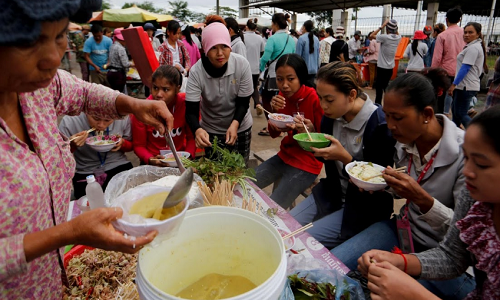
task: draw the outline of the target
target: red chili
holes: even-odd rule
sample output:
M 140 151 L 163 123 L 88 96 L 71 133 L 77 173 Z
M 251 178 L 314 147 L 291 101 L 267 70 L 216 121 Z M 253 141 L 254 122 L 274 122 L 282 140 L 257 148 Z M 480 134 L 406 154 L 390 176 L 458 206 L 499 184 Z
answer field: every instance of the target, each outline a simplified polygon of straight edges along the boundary
M 82 281 L 80 276 L 79 276 L 76 278 L 78 286 L 80 287 L 82 285 Z
M 89 298 L 92 294 L 93 290 L 93 286 L 92 288 L 91 286 L 87 294 L 86 300 L 89 299 Z
M 295 251 L 297 250 L 291 249 L 290 250 L 291 252 L 295 254 L 299 254 L 299 252 Z

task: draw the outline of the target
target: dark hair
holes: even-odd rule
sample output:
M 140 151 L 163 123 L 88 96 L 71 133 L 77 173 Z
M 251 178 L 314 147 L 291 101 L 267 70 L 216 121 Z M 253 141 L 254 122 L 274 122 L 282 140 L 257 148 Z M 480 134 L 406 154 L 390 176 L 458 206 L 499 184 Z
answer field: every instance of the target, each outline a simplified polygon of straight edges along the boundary
M 397 77 L 387 88 L 387 93 L 392 92 L 398 93 L 402 98 L 406 106 L 413 106 L 418 112 L 422 112 L 427 106 L 431 106 L 435 111 L 437 99 L 435 89 L 430 79 L 420 73 L 412 72 Z
M 278 60 L 276 64 L 276 72 L 280 67 L 284 66 L 288 66 L 294 69 L 301 85 L 305 84 L 307 80 L 308 72 L 307 66 L 304 60 L 300 55 L 296 54 L 292 53 L 294 54 L 286 54 L 280 57 Z
M 456 7 L 455 8 L 449 9 L 446 14 L 446 17 L 450 23 L 457 24 L 460 20 L 463 14 L 462 10 L 460 8 Z
M 197 31 L 197 29 L 196 28 L 192 26 L 188 26 L 189 29 L 191 34 L 195 34 Z
M 482 26 L 480 23 L 474 22 L 469 22 L 464 26 L 464 30 L 467 27 L 472 26 L 476 32 L 477 34 L 478 32 L 479 37 L 482 41 L 481 40 L 481 45 L 482 47 L 484 60 L 483 61 L 483 68 L 485 73 L 488 73 L 488 69 L 487 62 L 486 58 L 487 58 L 486 52 L 486 48 L 484 42 L 484 38 L 482 32 Z
M 246 26 L 249 27 L 247 28 L 253 31 L 257 29 L 257 24 L 258 20 L 259 19 L 255 18 L 252 20 L 253 19 L 248 19 Z
M 314 28 L 314 23 L 310 20 L 306 20 L 303 25 L 305 29 L 308 33 L 309 45 L 309 52 L 310 54 L 314 53 L 314 38 L 313 40 L 314 33 L 312 32 Z
M 222 25 L 226 25 L 226 23 L 222 17 L 218 15 L 208 15 L 205 20 L 205 25 L 207 26 L 211 24 L 211 23 L 215 23 L 218 22 L 224 24 Z
M 276 13 L 272 16 L 272 23 L 275 23 L 281 29 L 286 29 L 288 25 L 288 22 L 290 18 L 290 14 Z
M 101 25 L 97 24 L 93 24 L 90 31 L 94 34 L 94 33 L 98 33 L 103 32 L 103 29 Z
M 105 35 L 110 32 L 114 32 L 108 27 L 104 27 L 103 30 L 103 34 Z
M 189 45 L 193 46 L 193 42 L 194 43 L 192 39 L 191 34 L 190 26 L 186 26 L 186 27 L 182 32 L 182 33 L 184 36 L 186 40 L 189 44 Z
M 418 55 L 417 54 L 418 47 L 419 41 L 420 40 L 414 39 L 412 42 L 411 48 L 414 56 Z
M 325 32 L 328 33 L 329 36 L 334 36 L 334 33 L 332 27 L 329 27 L 325 29 Z
M 446 93 L 449 88 L 451 85 L 451 81 L 449 77 L 448 76 L 447 71 L 442 68 L 426 68 L 419 72 L 430 80 L 433 86 L 436 97 L 439 97 L 441 93 Z
M 223 20 L 226 22 L 226 28 L 229 29 L 227 30 L 232 29 L 235 34 L 240 37 L 243 42 L 244 42 L 244 38 L 243 33 L 240 28 L 237 22 L 234 18 L 230 17 L 228 17 Z
M 446 28 L 444 24 L 442 23 L 439 23 L 435 24 L 433 28 L 434 32 L 436 32 L 437 35 L 443 32 Z
M 172 20 L 171 22 L 170 20 L 167 26 L 167 30 L 166 31 L 168 37 L 169 35 L 169 33 L 173 32 L 175 35 L 180 27 L 181 27 L 178 21 Z
M 500 154 L 500 130 L 498 130 L 498 125 L 500 121 L 500 106 L 497 105 L 490 108 L 481 113 L 474 118 L 472 120 L 469 124 L 469 126 L 474 125 L 479 126 L 481 131 L 488 141 L 495 149 Z
M 152 75 L 152 84 L 157 79 L 163 78 L 167 79 L 169 83 L 180 86 L 182 86 L 183 77 L 178 69 L 173 66 L 169 65 L 160 65 L 154 72 Z
M 361 91 L 361 81 L 360 74 L 357 70 L 352 64 L 344 62 L 336 61 L 328 64 L 319 69 L 317 76 L 317 81 L 322 81 L 330 85 L 335 86 L 338 91 L 346 95 L 350 95 L 351 90 L 356 90 L 357 96 L 366 100 Z

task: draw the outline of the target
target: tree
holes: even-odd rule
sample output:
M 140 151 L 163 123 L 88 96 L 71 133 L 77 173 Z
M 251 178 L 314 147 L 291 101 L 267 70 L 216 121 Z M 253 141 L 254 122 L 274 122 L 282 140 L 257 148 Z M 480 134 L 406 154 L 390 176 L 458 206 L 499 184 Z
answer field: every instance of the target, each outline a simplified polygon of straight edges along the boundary
M 180 0 L 177 0 L 173 1 L 168 1 L 169 4 L 171 9 L 168 13 L 168 14 L 173 16 L 182 21 L 188 22 L 197 21 L 201 18 L 200 17 L 201 14 L 193 12 L 189 9 L 188 8 L 188 2 L 186 1 Z M 203 17 L 204 19 L 204 14 Z
M 311 12 L 307 13 L 316 23 L 316 27 L 318 28 L 322 28 L 326 27 L 331 26 L 332 22 L 333 12 L 332 10 L 327 10 L 323 11 Z
M 225 6 L 219 6 L 219 15 L 224 18 L 231 17 L 236 19 L 237 17 L 238 19 L 238 11 L 229 7 Z M 209 12 L 212 14 L 216 14 L 216 7 L 215 7 Z
M 153 2 L 149 1 L 146 1 L 142 3 L 134 2 L 126 2 L 122 7 L 122 9 L 133 7 L 133 5 L 135 5 L 139 8 L 146 10 L 150 12 L 161 14 L 166 14 L 165 9 L 155 7 Z
M 101 12 L 102 10 L 111 9 L 111 1 L 109 0 L 103 0 L 102 3 L 101 8 Z

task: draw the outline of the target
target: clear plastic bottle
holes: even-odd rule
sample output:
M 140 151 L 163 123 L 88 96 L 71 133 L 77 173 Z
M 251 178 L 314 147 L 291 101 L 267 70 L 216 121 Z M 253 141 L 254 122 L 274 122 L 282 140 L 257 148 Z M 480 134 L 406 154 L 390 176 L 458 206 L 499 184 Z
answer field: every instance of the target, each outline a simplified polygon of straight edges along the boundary
M 86 177 L 87 182 L 86 191 L 86 196 L 87 196 L 90 207 L 90 209 L 94 209 L 102 207 L 105 207 L 104 202 L 104 194 L 102 190 L 101 185 L 97 182 L 96 181 L 94 175 L 90 175 Z

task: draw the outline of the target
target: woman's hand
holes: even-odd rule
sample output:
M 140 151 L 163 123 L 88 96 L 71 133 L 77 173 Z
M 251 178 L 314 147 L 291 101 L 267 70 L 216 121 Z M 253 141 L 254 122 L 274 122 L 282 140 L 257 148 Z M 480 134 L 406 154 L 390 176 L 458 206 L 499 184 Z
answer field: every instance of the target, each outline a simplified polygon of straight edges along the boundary
M 279 132 L 287 132 L 294 129 L 294 124 L 286 124 L 286 128 L 280 128 L 275 125 L 268 120 L 268 126 L 270 130 L 271 132 L 271 130 Z
M 156 155 L 158 156 L 154 156 L 150 158 L 149 159 L 148 164 L 160 167 L 168 167 L 169 165 L 161 160 L 165 159 L 166 158 L 162 155 Z
M 271 106 L 273 110 L 273 111 L 277 111 L 281 109 L 285 108 L 285 106 L 286 102 L 284 97 L 280 95 L 275 95 L 271 100 Z
M 99 208 L 84 213 L 69 222 L 75 239 L 75 243 L 103 249 L 105 250 L 118 251 L 126 253 L 134 253 L 138 251 L 145 245 L 151 242 L 157 235 L 157 231 L 150 232 L 145 236 L 137 237 L 133 240 L 125 238 L 123 233 L 116 230 L 110 223 L 122 217 L 123 212 L 121 208 Z
M 345 149 L 338 140 L 328 135 L 325 135 L 325 138 L 331 141 L 331 143 L 329 147 L 319 149 L 311 146 L 311 150 L 314 151 L 314 156 L 321 157 L 326 160 L 339 160 L 345 165 L 352 161 L 352 156 Z
M 209 139 L 209 135 L 204 129 L 200 128 L 198 128 L 195 133 L 195 137 L 196 147 L 199 148 L 203 148 L 212 146 L 212 145 Z
M 392 167 L 387 167 L 384 171 L 383 177 L 386 182 L 400 197 L 405 198 L 413 202 L 418 205 L 422 213 L 425 213 L 431 209 L 434 203 L 434 198 L 429 195 L 411 176 L 405 173 L 399 173 L 395 171 Z
M 404 269 L 404 260 L 400 254 L 395 254 L 387 251 L 375 250 L 371 250 L 364 253 L 358 260 L 358 271 L 360 271 L 363 276 L 367 277 L 370 266 L 374 263 L 388 262 L 396 266 L 402 270 Z
M 233 120 L 231 124 L 226 133 L 226 140 L 225 142 L 226 144 L 231 146 L 235 144 L 238 136 L 237 137 L 237 133 L 239 126 L 239 122 L 235 120 Z
M 371 298 L 374 300 L 419 300 L 423 299 L 430 300 L 440 299 L 431 293 L 414 279 L 390 263 L 388 262 L 370 264 L 368 276 L 368 282 L 367 286 L 371 292 Z
M 71 136 L 70 139 L 76 138 L 70 142 L 74 147 L 80 147 L 84 145 L 89 134 L 88 131 L 84 131 L 80 132 Z
M 293 130 L 297 130 L 298 133 L 306 133 L 306 131 L 303 124 L 304 124 L 307 126 L 307 130 L 310 132 L 315 132 L 314 124 L 313 124 L 311 120 L 307 119 L 300 115 L 296 115 L 293 120 L 295 122 L 289 127 Z
M 173 116 L 163 101 L 158 101 L 140 100 L 121 94 L 117 98 L 116 105 L 117 110 L 120 115 L 125 115 L 131 113 L 140 121 L 145 124 L 153 126 L 161 135 L 164 135 L 167 130 L 172 130 L 174 120 Z
M 448 91 L 448 95 L 451 96 L 453 96 L 454 88 L 455 90 L 456 86 L 457 85 L 453 84 L 449 87 Z
M 122 137 L 118 135 L 116 135 L 120 137 L 119 141 L 118 142 L 111 150 L 113 152 L 119 151 L 120 150 L 122 145 L 123 145 L 123 141 L 124 142 Z

